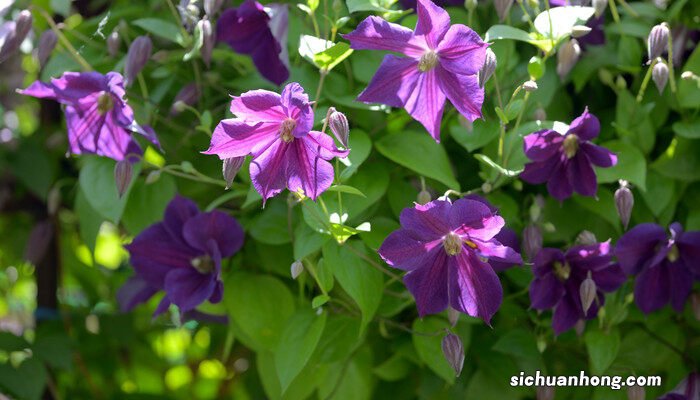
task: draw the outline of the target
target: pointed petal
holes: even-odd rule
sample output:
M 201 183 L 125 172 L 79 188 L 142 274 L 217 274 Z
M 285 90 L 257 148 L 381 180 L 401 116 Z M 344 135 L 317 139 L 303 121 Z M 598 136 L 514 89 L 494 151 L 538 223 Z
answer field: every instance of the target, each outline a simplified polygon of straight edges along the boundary
M 282 50 L 281 46 L 274 38 L 271 33 L 265 35 L 265 44 L 261 44 L 255 48 L 251 55 L 254 64 L 263 77 L 277 85 L 280 85 L 288 79 L 290 74 L 288 68 L 280 57 Z
M 429 263 L 421 268 L 413 270 L 404 276 L 404 283 L 415 299 L 419 315 L 422 317 L 426 315 L 438 313 L 444 310 L 448 305 L 448 262 L 446 253 L 441 251 L 435 251 L 435 257 L 429 260 Z
M 512 230 L 508 228 L 504 228 L 493 238 L 499 243 L 512 249 L 513 252 L 517 254 L 521 261 L 516 263 L 514 263 L 507 261 L 500 261 L 493 257 L 489 258 L 489 263 L 496 272 L 500 272 L 517 265 L 522 264 L 522 257 L 520 257 L 520 243 L 517 234 Z
M 248 91 L 238 96 L 232 97 L 230 108 L 231 113 L 243 120 L 254 123 L 263 122 L 279 122 L 285 119 L 286 115 L 281 103 L 281 97 L 278 93 L 260 89 Z
M 553 130 L 542 130 L 530 134 L 524 137 L 524 152 L 529 159 L 536 162 L 546 161 L 552 157 L 560 153 L 562 144 L 564 140 L 564 136 Z
M 225 119 L 218 124 L 213 133 L 209 149 L 201 153 L 204 154 L 216 154 L 221 160 L 236 157 L 243 157 L 254 152 L 255 149 L 268 146 L 273 141 L 278 140 L 279 123 L 260 123 L 253 124 L 237 119 Z
M 551 177 L 555 169 L 559 164 L 559 156 L 554 156 L 543 162 L 538 161 L 527 163 L 524 168 L 523 172 L 520 173 L 519 177 L 526 182 L 533 184 L 539 184 L 547 182 Z
M 435 69 L 438 75 L 439 86 L 441 90 L 460 113 L 466 118 L 471 121 L 481 118 L 482 114 L 481 110 L 484 99 L 484 90 L 478 86 L 478 79 L 476 75 L 468 75 L 456 74 L 449 71 L 438 65 Z
M 199 213 L 198 207 L 194 201 L 179 195 L 176 195 L 168 204 L 165 211 L 162 224 L 172 239 L 175 239 L 180 245 L 187 245 L 184 240 L 183 233 L 184 226 L 187 221 Z
M 153 314 L 154 318 L 166 312 L 169 308 L 172 303 L 171 302 L 168 297 L 166 292 L 166 295 L 162 298 Z
M 646 314 L 648 314 L 658 309 L 662 308 L 665 304 L 669 302 L 671 296 L 670 289 L 670 275 L 667 267 L 664 262 L 663 264 L 653 266 L 644 270 L 636 277 L 635 282 L 634 298 L 640 310 Z
M 314 141 L 307 141 L 305 137 L 300 139 L 295 139 L 289 146 L 287 153 L 286 175 L 287 185 L 290 191 L 294 192 L 303 191 L 304 194 L 314 200 L 327 189 L 329 188 L 333 181 L 334 177 L 334 173 L 333 166 L 317 154 L 318 144 Z
M 109 90 L 108 81 L 105 75 L 95 72 L 84 72 L 80 73 L 74 72 L 66 72 L 60 78 L 52 79 L 52 83 L 56 96 L 60 101 L 71 102 L 76 102 L 96 93 Z
M 49 84 L 40 81 L 36 81 L 25 89 L 19 91 L 19 93 L 25 95 L 45 99 L 56 99 L 56 95 L 53 86 Z
M 358 97 L 357 100 L 367 103 L 381 103 L 393 107 L 403 107 L 406 103 L 413 92 L 416 85 L 419 72 L 418 67 L 418 61 L 407 58 L 400 58 L 388 53 L 384 58 L 376 73 L 367 87 Z
M 171 302 L 176 305 L 184 312 L 195 308 L 209 298 L 212 294 L 215 288 L 216 284 L 213 274 L 202 274 L 196 271 L 193 267 L 188 268 L 176 269 L 168 273 L 165 280 L 165 289 Z
M 437 47 L 441 66 L 450 72 L 462 75 L 476 75 L 484 64 L 486 49 L 489 45 L 484 43 L 479 35 L 470 28 L 463 25 L 458 24 L 450 27 L 446 34 Z
M 554 311 L 552 324 L 555 334 L 558 335 L 572 328 L 578 320 L 584 317 L 580 306 L 577 300 L 572 293 L 567 293 L 558 303 Z
M 529 294 L 532 308 L 540 310 L 552 309 L 563 297 L 565 293 L 565 289 L 557 277 L 552 273 L 548 273 L 539 278 L 535 278 L 532 282 L 529 289 Z
M 116 296 L 117 301 L 122 312 L 129 312 L 139 304 L 143 303 L 149 300 L 154 294 L 158 292 L 158 289 L 151 286 L 143 279 L 137 275 L 133 275 L 118 289 Z
M 295 82 L 293 82 L 285 86 L 281 94 L 281 100 L 282 106 L 286 111 L 286 115 L 296 121 L 296 126 L 293 132 L 294 136 L 298 138 L 305 136 L 313 127 L 314 117 L 314 113 L 308 97 L 301 85 Z
M 374 16 L 370 16 L 361 22 L 354 31 L 340 36 L 350 42 L 352 48 L 359 50 L 365 49 L 374 50 L 384 50 L 398 52 L 414 58 L 419 58 L 426 50 L 425 44 L 420 40 L 414 38 L 414 33 L 409 29 L 400 25 L 388 22 L 380 17 Z
M 479 255 L 488 259 L 488 263 L 496 270 L 493 264 L 503 263 L 509 266 L 522 264 L 523 260 L 520 254 L 510 247 L 502 245 L 495 238 L 488 241 L 474 240 L 478 247 Z
M 679 250 L 680 256 L 686 266 L 693 270 L 696 276 L 700 276 L 700 263 L 696 262 L 700 259 L 700 232 L 695 231 L 693 232 L 687 232 L 682 234 L 676 241 L 677 246 Z
M 404 107 L 411 116 L 423 125 L 431 136 L 439 143 L 440 137 L 440 126 L 442 118 L 446 96 L 442 89 L 436 71 L 440 68 L 436 68 L 429 71 L 418 74 L 416 84 L 411 94 L 406 100 Z
M 274 140 L 266 149 L 257 155 L 255 155 L 250 164 L 250 172 L 251 180 L 255 188 L 263 198 L 263 202 L 268 199 L 278 194 L 286 187 L 285 170 L 287 164 L 286 155 L 289 145 L 280 140 Z
M 631 275 L 639 273 L 654 256 L 658 245 L 666 240 L 666 234 L 664 229 L 656 224 L 648 223 L 644 223 L 636 226 L 623 235 L 617 242 L 615 250 L 615 255 L 625 273 Z
M 502 303 L 503 293 L 500 282 L 496 274 L 490 266 L 479 259 L 473 252 L 464 250 L 455 256 L 449 257 L 449 282 L 450 304 L 454 309 L 474 317 L 479 317 L 489 324 L 491 319 Z
M 593 272 L 592 273 L 592 277 L 598 289 L 604 292 L 611 292 L 617 290 L 627 279 L 627 277 L 622 270 L 618 263 L 614 263 L 605 268 L 599 269 Z
M 212 212 L 201 213 L 187 220 L 184 226 L 183 233 L 185 239 L 189 245 L 205 253 L 209 253 L 209 240 L 214 240 L 222 257 L 229 257 L 239 250 L 243 246 L 244 234 L 243 229 L 236 219 L 220 211 L 210 211 Z
M 587 142 L 579 143 L 579 152 L 585 154 L 591 163 L 599 167 L 605 167 L 603 168 L 611 167 L 617 164 L 618 159 L 616 154 L 601 146 L 598 146 L 592 143 Z
M 307 136 L 302 139 L 306 141 L 308 146 L 313 149 L 315 153 L 325 160 L 330 160 L 335 157 L 343 158 L 348 156 L 350 150 L 339 150 L 336 146 L 333 138 L 326 134 L 316 131 L 310 131 Z
M 478 239 L 482 241 L 488 241 L 498 234 L 503 227 L 505 223 L 502 217 L 493 214 L 487 205 L 478 201 L 462 198 L 453 203 L 449 211 L 450 228 L 457 233 L 462 234 L 467 234 L 471 238 Z
M 437 256 L 435 252 L 440 250 L 441 241 L 425 242 L 418 241 L 407 231 L 402 228 L 391 233 L 383 242 L 378 251 L 379 254 L 386 263 L 391 266 L 406 271 L 411 271 L 430 264 L 431 260 Z
M 668 271 L 670 290 L 670 296 L 671 304 L 674 310 L 679 313 L 682 313 L 686 302 L 691 292 L 693 284 L 693 276 L 690 270 L 688 269 L 681 263 L 675 262 L 677 263 L 668 263 Z
M 440 239 L 450 231 L 450 209 L 452 205 L 448 201 L 436 200 L 424 205 L 417 204 L 412 208 L 404 208 L 400 215 L 400 222 L 402 227 L 412 236 L 416 239 L 424 242 L 428 242 Z
M 435 4 L 430 0 L 417 0 L 416 11 L 418 19 L 415 31 L 415 35 L 419 37 L 423 37 L 431 49 L 435 49 L 442 40 L 450 27 L 450 18 L 448 13 L 443 9 Z
M 569 182 L 573 182 L 573 186 L 576 192 L 585 196 L 595 197 L 597 190 L 597 179 L 595 173 L 591 164 L 587 157 L 579 152 L 569 161 L 567 171 L 569 178 Z
M 536 277 L 543 277 L 548 274 L 552 271 L 552 267 L 554 262 L 558 262 L 563 263 L 566 261 L 563 253 L 559 249 L 549 248 L 543 248 L 536 254 L 533 260 L 533 272 Z
M 600 127 L 600 123 L 597 117 L 589 112 L 587 106 L 582 115 L 573 120 L 569 127 L 569 133 L 573 133 L 583 140 L 591 140 L 599 135 Z
M 553 170 L 551 175 L 547 183 L 548 192 L 555 198 L 562 201 L 571 196 L 573 192 L 573 187 L 569 178 L 569 174 L 567 173 L 568 167 L 568 162 L 564 161 L 559 163 Z
M 591 245 L 582 245 L 571 247 L 565 254 L 565 258 L 571 265 L 577 269 L 593 270 L 594 271 L 608 266 L 612 259 L 611 249 L 609 240 L 608 241 Z

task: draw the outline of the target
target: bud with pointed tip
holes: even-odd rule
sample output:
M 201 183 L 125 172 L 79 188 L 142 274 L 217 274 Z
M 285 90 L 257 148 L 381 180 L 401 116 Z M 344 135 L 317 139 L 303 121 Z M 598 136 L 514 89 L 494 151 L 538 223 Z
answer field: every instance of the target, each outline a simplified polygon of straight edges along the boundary
M 31 12 L 27 10 L 23 10 L 19 14 L 14 22 L 14 27 L 5 35 L 4 40 L 0 45 L 0 63 L 4 61 L 14 54 L 18 50 L 30 31 L 32 26 L 32 21 L 33 21 Z
M 580 56 L 581 50 L 578 41 L 575 39 L 571 39 L 560 48 L 557 54 L 557 72 L 561 79 L 565 78 L 576 64 Z
M 494 0 L 494 5 L 500 21 L 501 22 L 505 21 L 508 16 L 508 14 L 513 3 L 513 0 Z
M 585 319 L 579 319 L 574 326 L 574 329 L 578 337 L 581 337 L 583 334 L 585 329 L 586 323 Z
M 451 307 L 448 307 L 448 320 L 450 324 L 452 327 L 456 326 L 456 325 L 459 320 L 460 316 L 460 312 L 455 309 Z
M 442 340 L 442 350 L 444 355 L 448 362 L 455 372 L 455 376 L 460 376 L 463 366 L 465 357 L 463 345 L 461 339 L 456 335 L 452 333 L 448 333 Z
M 216 39 L 216 35 L 212 28 L 211 22 L 206 18 L 199 21 L 198 24 L 202 34 L 202 46 L 200 50 L 201 55 L 204 62 L 207 67 L 211 66 L 210 65 L 211 58 Z
M 478 0 L 465 0 L 464 5 L 467 10 L 472 12 L 477 8 L 478 4 Z
M 522 84 L 522 89 L 526 91 L 527 92 L 533 92 L 537 90 L 538 88 L 538 86 L 536 82 L 532 80 L 529 80 Z
M 630 189 L 628 182 L 624 180 L 619 180 L 620 188 L 616 190 L 614 195 L 614 199 L 617 211 L 623 225 L 625 229 L 627 229 L 631 216 L 632 211 L 634 204 L 634 198 L 633 194 Z
M 223 0 L 204 0 L 203 5 L 204 10 L 206 15 L 210 17 L 210 18 L 214 16 L 220 9 L 223 3 Z
M 177 94 L 174 99 L 173 105 L 171 107 L 170 114 L 175 115 L 183 111 L 188 107 L 185 106 L 192 106 L 198 101 L 200 97 L 200 93 L 198 87 L 195 83 L 189 83 L 181 88 L 181 89 Z
M 304 269 L 303 263 L 301 261 L 297 260 L 291 264 L 290 271 L 292 279 L 295 279 L 303 273 Z
M 150 59 L 152 51 L 152 44 L 151 39 L 147 36 L 138 36 L 132 43 L 128 50 L 126 63 L 124 68 L 125 82 L 127 86 L 131 85 Z
M 47 198 L 47 209 L 49 216 L 55 216 L 60 206 L 61 200 L 61 195 L 60 188 L 54 185 L 49 192 Z
M 432 197 L 430 193 L 426 190 L 422 190 L 418 193 L 417 198 L 417 203 L 421 205 L 424 205 L 432 201 Z
M 596 236 L 591 232 L 586 230 L 580 232 L 575 242 L 581 245 L 593 245 L 597 243 L 598 243 Z
M 688 71 L 684 71 L 681 75 L 681 79 L 686 80 L 691 80 L 695 78 L 695 74 L 692 73 L 694 72 Z
M 120 198 L 123 196 L 127 189 L 132 178 L 133 170 L 132 163 L 125 158 L 117 162 L 114 169 L 114 177 L 118 194 Z
M 632 385 L 634 386 L 628 386 L 627 391 L 627 396 L 629 400 L 645 400 L 646 395 L 645 390 L 642 386 L 636 385 Z
M 694 292 L 691 296 L 691 307 L 693 314 L 696 319 L 696 320 L 700 321 L 700 294 Z
M 599 17 L 604 13 L 606 9 L 608 4 L 608 0 L 592 0 L 592 5 L 595 11 L 595 17 Z
M 523 249 L 529 260 L 532 260 L 537 254 L 541 250 L 543 241 L 540 227 L 534 224 L 530 224 L 523 230 Z
M 666 48 L 667 48 L 669 36 L 669 29 L 667 23 L 662 23 L 653 27 L 649 34 L 647 42 L 648 46 L 648 55 L 649 61 L 661 56 Z
M 541 108 L 537 108 L 535 111 L 534 116 L 536 120 L 543 121 L 547 119 L 547 115 L 545 110 Z
M 115 57 L 118 55 L 120 48 L 120 39 L 119 35 L 117 31 L 113 31 L 107 38 L 106 42 L 107 44 L 107 49 L 110 57 Z
M 489 48 L 487 48 L 484 63 L 482 67 L 478 73 L 478 78 L 479 85 L 482 89 L 485 84 L 493 74 L 497 66 L 497 61 L 495 53 Z
M 652 78 L 660 94 L 662 94 L 664 90 L 668 80 L 669 76 L 669 69 L 665 62 L 663 59 L 659 59 L 654 66 L 652 70 Z
M 580 298 L 584 314 L 586 314 L 590 308 L 597 295 L 597 287 L 594 280 L 591 277 L 589 271 L 589 276 L 581 283 L 580 288 Z
M 58 39 L 56 34 L 53 30 L 49 29 L 43 32 L 40 37 L 38 45 L 37 56 L 39 64 L 42 69 L 55 47 Z
M 229 189 L 231 186 L 235 177 L 239 171 L 245 161 L 245 157 L 232 157 L 223 160 L 222 169 L 223 176 L 226 183 L 226 189 Z
M 342 145 L 345 149 L 349 149 L 349 125 L 347 117 L 343 113 L 338 111 L 332 106 L 329 110 L 328 124 L 331 131 L 335 137 Z
M 555 395 L 555 388 L 552 386 L 539 386 L 536 390 L 536 395 L 537 400 L 553 400 Z
M 589 27 L 584 25 L 577 25 L 572 28 L 571 35 L 574 38 L 580 38 L 590 33 L 592 29 L 592 28 Z

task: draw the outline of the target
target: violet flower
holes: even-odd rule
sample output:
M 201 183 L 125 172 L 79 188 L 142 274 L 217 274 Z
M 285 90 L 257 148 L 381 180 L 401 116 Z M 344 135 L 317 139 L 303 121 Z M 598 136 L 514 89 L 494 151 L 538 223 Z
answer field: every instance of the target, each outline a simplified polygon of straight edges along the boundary
M 119 161 L 130 156 L 142 154 L 142 150 L 131 134 L 136 133 L 144 136 L 155 145 L 160 146 L 152 129 L 147 126 L 140 126 L 134 119 L 134 112 L 126 102 L 123 77 L 119 73 L 110 72 L 105 75 L 95 72 L 66 72 L 59 78 L 47 83 L 37 81 L 19 93 L 38 98 L 55 100 L 64 105 L 70 151 L 74 154 L 97 154 Z
M 535 256 L 533 270 L 535 277 L 530 286 L 531 307 L 539 310 L 554 309 L 552 325 L 555 333 L 558 335 L 573 327 L 580 319 L 591 319 L 597 316 L 599 308 L 604 302 L 603 292 L 611 292 L 620 287 L 626 278 L 619 265 L 611 262 L 612 257 L 609 241 L 592 245 L 574 246 L 565 253 L 558 249 L 544 248 Z M 585 314 L 581 301 L 580 286 L 589 275 L 596 285 L 596 297 Z
M 674 390 L 658 398 L 658 400 L 700 400 L 700 374 L 697 372 L 692 372 L 675 387 Z
M 661 226 L 650 223 L 644 223 L 636 226 L 623 235 L 618 241 L 615 250 L 615 254 L 626 274 L 631 275 L 636 275 L 634 298 L 639 308 L 647 314 L 661 308 L 668 303 L 678 312 L 682 311 L 691 291 L 694 277 L 700 277 L 700 268 L 697 261 L 700 256 L 700 231 L 684 232 L 679 222 L 670 225 L 670 238 Z
M 127 246 L 135 273 L 119 290 L 117 297 L 122 311 L 130 311 L 138 304 L 146 301 L 161 289 L 165 294 L 153 315 L 158 315 L 166 311 L 171 304 L 177 305 L 182 313 L 187 313 L 205 301 L 216 303 L 222 299 L 223 285 L 221 278 L 221 261 L 237 252 L 243 246 L 244 232 L 238 222 L 232 217 L 220 211 L 201 212 L 193 201 L 177 195 L 167 206 L 163 221 L 152 225 L 143 231 Z
M 331 185 L 334 175 L 333 167 L 328 161 L 335 157 L 346 157 L 349 151 L 337 149 L 332 138 L 324 133 L 312 130 L 314 113 L 307 95 L 298 83 L 289 83 L 282 91 L 281 95 L 265 90 L 255 90 L 246 92 L 239 97 L 233 97 L 230 110 L 237 117 L 221 121 L 214 131 L 209 149 L 203 154 L 217 154 L 221 160 L 236 157 L 243 157 L 251 153 L 250 173 L 252 182 L 264 201 L 278 194 L 286 187 L 291 191 L 304 194 L 314 200 Z
M 450 306 L 455 310 L 481 318 L 488 324 L 502 302 L 503 294 L 500 282 L 489 262 L 498 261 L 516 264 L 523 262 L 520 255 L 510 248 L 501 244 L 495 237 L 503 228 L 505 220 L 492 211 L 489 206 L 477 200 L 464 198 L 452 203 L 446 200 L 436 200 L 426 204 L 404 209 L 400 216 L 401 228 L 391 233 L 385 240 L 378 251 L 381 257 L 391 266 L 408 272 L 403 281 L 414 297 L 420 316 L 438 313 Z
M 592 30 L 587 34 L 577 39 L 582 50 L 584 50 L 589 46 L 603 45 L 605 42 L 604 24 L 605 18 L 603 14 L 599 16 L 593 16 L 584 24 Z M 550 6 L 553 7 L 583 5 L 581 1 L 561 0 L 550 0 Z
M 239 7 L 225 10 L 219 18 L 217 25 L 217 40 L 227 43 L 236 53 L 250 55 L 255 65 L 263 77 L 280 86 L 289 76 L 289 63 L 286 49 L 287 43 L 287 21 L 288 15 L 286 9 L 282 10 L 275 5 L 269 5 L 267 10 L 263 5 L 254 0 L 245 0 Z
M 350 41 L 352 49 L 388 50 L 401 53 L 408 57 L 400 57 L 390 54 L 385 56 L 377 72 L 365 90 L 356 99 L 366 103 L 382 103 L 392 107 L 403 107 L 410 115 L 424 126 L 435 140 L 439 141 L 441 120 L 446 97 L 464 117 L 471 121 L 481 117 L 481 108 L 484 98 L 484 90 L 479 87 L 477 75 L 484 62 L 487 45 L 472 29 L 460 24 L 450 26 L 450 18 L 446 11 L 427 0 L 418 0 L 417 5 L 418 22 L 414 31 L 399 25 L 388 22 L 376 16 L 370 16 L 360 23 L 356 30 L 342 37 Z
M 595 196 L 597 191 L 597 181 L 593 165 L 601 167 L 611 167 L 617 163 L 617 156 L 608 150 L 589 142 L 598 135 L 600 130 L 600 121 L 586 108 L 582 115 L 573 120 L 566 135 L 550 129 L 538 131 L 526 136 L 524 140 L 524 150 L 526 155 L 532 162 L 525 165 L 525 169 L 519 176 L 524 180 L 533 184 L 538 184 L 546 182 L 549 193 L 558 200 L 562 201 L 572 195 L 573 191 L 585 196 Z

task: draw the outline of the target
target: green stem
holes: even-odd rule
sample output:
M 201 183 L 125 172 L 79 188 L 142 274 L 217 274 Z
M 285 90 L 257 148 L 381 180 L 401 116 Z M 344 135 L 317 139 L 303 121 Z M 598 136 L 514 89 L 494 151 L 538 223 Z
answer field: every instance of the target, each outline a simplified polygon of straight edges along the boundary
M 307 270 L 308 270 L 310 274 L 314 279 L 317 285 L 321 291 L 324 295 L 328 295 L 328 293 L 321 284 L 316 271 L 315 266 L 313 263 L 307 260 L 302 260 L 302 262 Z
M 652 75 L 652 71 L 657 61 L 654 59 L 649 66 L 641 85 L 638 94 L 636 98 L 637 103 L 641 103 L 643 99 L 646 90 Z
M 615 2 L 615 0 L 608 0 L 609 7 L 613 16 L 614 21 L 618 24 L 620 23 L 620 18 Z
M 618 0 L 623 7 L 624 8 L 634 17 L 638 19 L 639 15 L 625 0 Z
M 38 11 L 42 15 L 49 25 L 52 30 L 57 36 L 62 45 L 66 48 L 71 55 L 78 63 L 84 71 L 92 71 L 93 69 L 91 65 L 84 59 L 67 39 L 63 34 L 56 24 L 51 16 L 45 11 L 42 8 L 36 7 L 34 9 Z
M 668 34 L 668 60 L 670 75 L 670 86 L 672 93 L 676 94 L 676 88 L 675 75 L 673 58 L 673 54 L 672 35 Z
M 326 76 L 328 72 L 323 69 L 322 69 L 318 72 L 320 72 L 320 77 L 318 86 L 315 95 L 313 107 L 313 111 L 315 112 L 317 108 L 323 85 L 325 80 L 325 76 Z

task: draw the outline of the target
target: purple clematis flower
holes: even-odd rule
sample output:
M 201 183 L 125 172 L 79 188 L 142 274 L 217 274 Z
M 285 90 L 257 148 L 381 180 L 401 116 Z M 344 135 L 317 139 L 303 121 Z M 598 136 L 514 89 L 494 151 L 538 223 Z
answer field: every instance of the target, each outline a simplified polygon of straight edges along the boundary
M 95 72 L 67 72 L 57 79 L 52 79 L 51 84 L 38 81 L 18 93 L 38 98 L 52 99 L 64 104 L 70 150 L 74 154 L 95 154 L 119 161 L 131 156 L 142 154 L 142 150 L 132 136 L 132 132 L 141 134 L 158 147 L 158 141 L 152 129 L 147 126 L 140 126 L 134 119 L 133 109 L 126 103 L 123 78 L 119 73 L 110 72 L 105 75 Z
M 535 256 L 533 270 L 535 277 L 530 286 L 530 298 L 532 308 L 542 310 L 554 308 L 553 323 L 554 332 L 558 335 L 573 327 L 581 319 L 592 319 L 597 315 L 599 308 L 604 302 L 603 292 L 611 292 L 620 287 L 626 278 L 619 265 L 611 262 L 612 257 L 609 241 L 592 245 L 574 246 L 565 253 L 557 249 L 549 248 L 544 248 Z M 596 289 L 596 295 L 586 314 L 582 305 L 580 292 L 581 284 L 589 275 L 595 283 Z
M 636 275 L 635 290 L 635 300 L 639 308 L 647 314 L 661 308 L 669 302 L 677 312 L 681 313 L 692 289 L 693 277 L 700 278 L 700 268 L 697 261 L 700 256 L 700 231 L 684 232 L 679 222 L 670 225 L 670 239 L 662 227 L 651 223 L 645 223 L 636 226 L 625 234 L 619 239 L 615 249 L 615 254 L 625 272 L 629 275 Z
M 582 50 L 589 46 L 595 46 L 605 44 L 604 22 L 605 22 L 604 13 L 599 16 L 593 16 L 586 22 L 585 26 L 592 28 L 590 32 L 584 36 L 577 38 L 577 40 Z M 578 6 L 585 5 L 584 2 L 573 0 L 575 1 L 567 0 L 550 0 L 550 7 L 573 6 Z
M 314 200 L 331 185 L 334 175 L 333 167 L 328 161 L 335 157 L 345 157 L 349 152 L 337 149 L 332 138 L 324 133 L 312 130 L 314 113 L 307 95 L 298 83 L 289 83 L 280 94 L 264 90 L 252 90 L 232 99 L 230 111 L 238 117 L 221 121 L 214 131 L 209 149 L 203 154 L 216 154 L 223 160 L 235 157 L 243 157 L 251 153 L 250 173 L 253 184 L 265 201 L 281 192 L 285 187 L 294 192 L 302 193 Z
M 501 304 L 503 295 L 501 284 L 489 262 L 494 261 L 516 264 L 523 262 L 520 255 L 510 248 L 501 244 L 495 237 L 503 228 L 504 220 L 492 211 L 487 204 L 477 200 L 464 198 L 452 203 L 447 200 L 436 200 L 426 204 L 404 209 L 400 215 L 401 229 L 392 232 L 385 240 L 378 251 L 381 257 L 391 266 L 408 272 L 403 281 L 415 299 L 420 317 L 441 312 L 449 306 L 458 311 L 481 318 L 488 324 Z
M 377 72 L 365 90 L 356 99 L 368 103 L 382 103 L 392 107 L 403 107 L 411 116 L 422 124 L 437 142 L 440 137 L 440 125 L 446 97 L 463 116 L 471 121 L 481 117 L 481 108 L 484 98 L 484 90 L 479 87 L 477 75 L 484 62 L 488 44 L 484 43 L 476 32 L 463 25 L 450 25 L 450 18 L 447 12 L 429 0 L 417 0 L 418 23 L 414 31 L 396 24 L 390 23 L 376 16 L 370 16 L 360 23 L 356 30 L 342 37 L 350 41 L 352 49 L 388 50 L 401 53 L 408 57 L 399 57 L 390 54 L 385 56 Z
M 572 122 L 566 135 L 550 129 L 538 131 L 526 136 L 524 140 L 524 150 L 526 155 L 532 162 L 525 165 L 525 170 L 519 175 L 522 179 L 530 183 L 537 184 L 547 182 L 548 191 L 552 196 L 561 201 L 571 196 L 574 191 L 585 196 L 595 196 L 597 191 L 597 179 L 592 165 L 603 167 L 611 167 L 617 163 L 617 155 L 604 148 L 589 142 L 598 135 L 600 130 L 600 121 L 586 109 L 583 114 Z
M 157 292 L 162 290 L 166 293 L 153 315 L 158 315 L 166 311 L 171 304 L 177 305 L 182 313 L 188 313 L 205 301 L 216 303 L 222 299 L 223 289 L 221 278 L 221 261 L 237 252 L 243 245 L 244 233 L 239 223 L 232 217 L 220 211 L 200 212 L 194 202 L 181 196 L 176 196 L 167 206 L 163 221 L 150 226 L 138 235 L 126 248 L 130 254 L 130 259 L 136 273 L 119 290 L 117 298 L 122 310 L 129 311 L 138 304 L 146 301 Z
M 700 400 L 700 374 L 697 372 L 692 372 L 675 387 L 674 390 L 658 398 L 658 400 Z
M 238 53 L 250 55 L 255 65 L 263 77 L 278 85 L 280 85 L 289 78 L 289 65 L 287 49 L 287 23 L 288 13 L 286 5 L 270 5 L 266 8 L 255 0 L 245 0 L 239 7 L 225 10 L 220 17 L 217 23 L 217 40 L 224 42 Z

